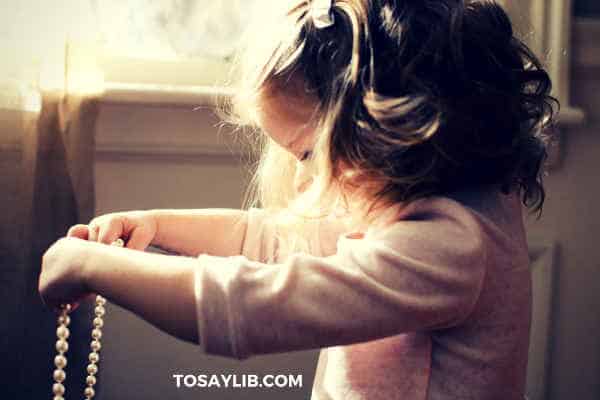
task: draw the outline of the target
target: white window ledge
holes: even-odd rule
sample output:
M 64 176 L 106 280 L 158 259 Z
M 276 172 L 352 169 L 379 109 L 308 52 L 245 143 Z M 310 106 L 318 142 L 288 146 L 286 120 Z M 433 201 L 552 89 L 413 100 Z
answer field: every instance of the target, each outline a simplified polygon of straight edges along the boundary
M 232 95 L 233 89 L 222 87 L 152 84 L 139 84 L 109 83 L 102 95 L 100 101 L 106 104 L 114 104 L 167 107 L 179 107 L 190 108 L 208 106 L 216 106 L 219 100 Z M 562 107 L 557 120 L 559 127 L 571 127 L 583 124 L 585 120 L 585 114 L 581 109 L 570 107 Z
M 230 89 L 223 87 L 154 84 L 138 83 L 133 84 L 119 83 L 108 83 L 100 98 L 101 103 L 110 104 L 127 104 L 145 106 L 184 107 L 215 106 L 219 98 L 228 97 L 234 92 Z

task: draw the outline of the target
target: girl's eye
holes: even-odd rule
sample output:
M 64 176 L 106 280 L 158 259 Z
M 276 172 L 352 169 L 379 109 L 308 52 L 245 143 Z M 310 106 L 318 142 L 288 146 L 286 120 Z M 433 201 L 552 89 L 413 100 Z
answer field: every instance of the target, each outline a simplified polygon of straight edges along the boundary
M 301 163 L 302 162 L 308 160 L 312 155 L 312 151 L 307 151 L 303 152 L 300 158 Z

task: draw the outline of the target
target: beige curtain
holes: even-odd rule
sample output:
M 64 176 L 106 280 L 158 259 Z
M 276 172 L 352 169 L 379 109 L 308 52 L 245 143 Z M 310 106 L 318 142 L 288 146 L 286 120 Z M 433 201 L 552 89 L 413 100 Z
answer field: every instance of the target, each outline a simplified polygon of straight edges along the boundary
M 42 306 L 37 290 L 37 282 L 43 253 L 54 241 L 65 235 L 67 228 L 76 223 L 89 221 L 94 211 L 93 161 L 94 139 L 94 126 L 97 114 L 97 101 L 93 98 L 78 96 L 62 96 L 57 93 L 43 93 L 40 114 L 24 113 L 21 152 L 21 175 L 19 181 L 18 206 L 21 210 L 13 210 L 22 216 L 20 240 L 13 240 L 14 254 L 21 258 L 20 271 L 8 278 L 22 288 L 21 294 L 15 293 L 13 299 L 18 301 L 19 314 L 15 319 L 22 322 L 22 331 L 15 339 L 15 344 L 21 351 L 19 382 L 21 386 L 15 398 L 39 398 L 50 393 L 50 382 L 55 336 L 55 316 Z M 73 316 L 71 347 L 69 351 L 69 360 L 72 366 L 69 370 L 68 390 L 81 396 L 84 386 L 84 373 L 89 339 L 88 314 L 85 306 L 79 313 Z
M 43 307 L 37 289 L 42 255 L 53 242 L 66 234 L 68 227 L 76 223 L 89 221 L 94 214 L 94 128 L 98 113 L 98 97 L 95 90 L 84 90 L 80 82 L 98 82 L 93 70 L 85 70 L 92 64 L 84 55 L 90 51 L 80 51 L 65 38 L 61 46 L 56 46 L 45 68 L 38 57 L 24 58 L 17 42 L 11 47 L 4 47 L 3 56 L 8 62 L 0 68 L 0 234 L 0 328 L 0 399 L 24 399 L 51 398 L 51 393 L 56 323 L 55 314 Z M 67 383 L 67 399 L 81 398 L 85 381 L 85 371 L 89 342 L 89 305 L 72 316 L 70 348 L 68 352 Z M 48 77 L 48 68 L 58 74 L 52 78 Z

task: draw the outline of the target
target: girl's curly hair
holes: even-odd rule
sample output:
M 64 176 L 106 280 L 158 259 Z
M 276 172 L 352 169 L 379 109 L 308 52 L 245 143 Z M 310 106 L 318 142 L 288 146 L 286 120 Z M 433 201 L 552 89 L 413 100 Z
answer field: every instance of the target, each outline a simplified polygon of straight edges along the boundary
M 262 75 L 255 80 L 259 88 L 280 87 L 292 76 L 300 76 L 304 81 L 306 90 L 316 96 L 322 127 L 326 128 L 326 146 L 334 180 L 343 182 L 345 174 L 337 172 L 336 165 L 343 165 L 359 172 L 363 182 L 377 182 L 376 199 L 405 202 L 482 185 L 497 185 L 506 193 L 519 188 L 525 206 L 541 211 L 545 197 L 542 181 L 542 168 L 546 153 L 546 129 L 552 122 L 559 102 L 550 95 L 551 81 L 541 63 L 527 46 L 515 36 L 510 20 L 503 8 L 493 1 L 437 0 L 334 0 L 332 8 L 335 24 L 328 28 L 317 30 L 310 17 L 310 1 L 299 1 L 289 13 L 298 29 L 291 41 L 281 41 L 260 70 Z

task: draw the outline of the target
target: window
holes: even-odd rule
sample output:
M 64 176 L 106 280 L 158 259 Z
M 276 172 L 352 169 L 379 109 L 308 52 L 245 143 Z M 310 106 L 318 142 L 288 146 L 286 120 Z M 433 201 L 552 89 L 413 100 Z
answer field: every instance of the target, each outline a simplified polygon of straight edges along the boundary
M 199 0 L 156 0 L 152 1 L 142 0 L 109 0 L 97 1 L 89 0 L 91 13 L 98 22 L 99 35 L 103 44 L 115 54 L 133 58 L 171 60 L 202 58 L 226 59 L 232 55 L 241 37 L 244 27 L 245 16 L 249 15 L 254 1 L 248 0 L 205 1 Z

